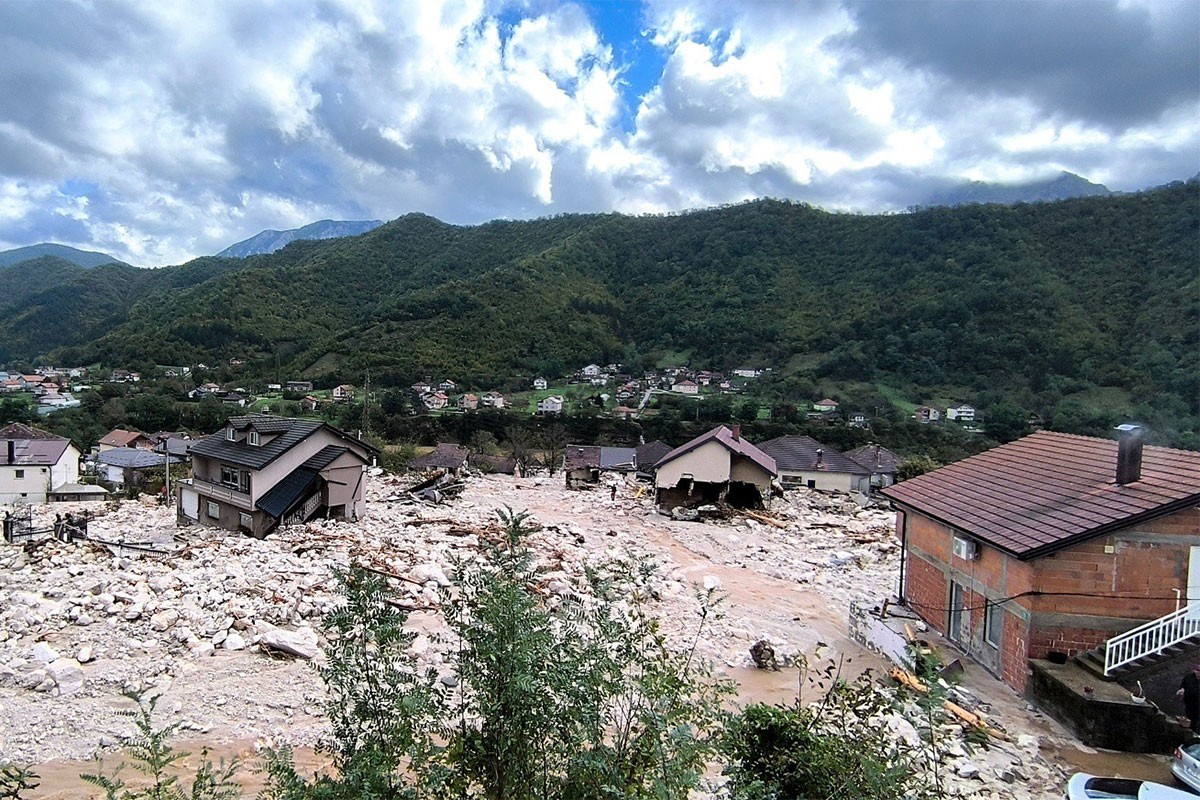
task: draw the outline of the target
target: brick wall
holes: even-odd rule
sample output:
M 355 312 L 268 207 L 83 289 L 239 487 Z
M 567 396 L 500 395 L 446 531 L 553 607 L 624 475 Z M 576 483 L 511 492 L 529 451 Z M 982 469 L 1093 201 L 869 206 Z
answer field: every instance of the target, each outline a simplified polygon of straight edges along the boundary
M 1190 546 L 1200 546 L 1200 509 L 1193 508 L 1071 547 L 1032 561 L 1022 561 L 981 543 L 978 559 L 968 561 L 953 556 L 953 529 L 912 511 L 901 516 L 907 549 L 905 599 L 932 628 L 946 635 L 950 581 L 963 585 L 968 628 L 961 645 L 974 658 L 1019 691 L 1026 685 L 1028 658 L 1043 658 L 1050 650 L 1072 654 L 1095 647 L 1117 633 L 1175 610 L 1174 589 L 1186 590 Z M 999 601 L 1004 605 L 1002 645 L 998 652 L 984 641 L 986 603 Z M 1023 595 L 1032 591 L 1046 592 L 1042 596 Z

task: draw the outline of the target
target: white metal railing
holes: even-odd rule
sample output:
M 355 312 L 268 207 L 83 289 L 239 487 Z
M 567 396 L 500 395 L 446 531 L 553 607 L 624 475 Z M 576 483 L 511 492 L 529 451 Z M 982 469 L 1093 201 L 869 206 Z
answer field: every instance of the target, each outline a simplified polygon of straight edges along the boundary
M 1116 669 L 1146 656 L 1160 653 L 1168 647 L 1200 635 L 1200 600 L 1178 609 L 1170 614 L 1143 624 L 1108 640 L 1105 646 L 1105 675 L 1109 675 Z

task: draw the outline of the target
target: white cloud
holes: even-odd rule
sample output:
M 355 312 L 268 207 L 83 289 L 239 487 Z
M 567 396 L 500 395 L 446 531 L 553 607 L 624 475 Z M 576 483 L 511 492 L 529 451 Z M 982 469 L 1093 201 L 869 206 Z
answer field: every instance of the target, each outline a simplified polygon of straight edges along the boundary
M 732 4 L 721 0 L 652 0 L 636 12 L 663 62 L 663 76 L 637 99 L 624 96 L 630 67 L 583 7 L 551 0 L 462 0 L 455 2 L 332 0 L 196 5 L 133 0 L 107 0 L 103 4 L 59 5 L 51 22 L 36 4 L 0 4 L 0 158 L 0 243 L 14 246 L 54 238 L 150 266 L 218 250 L 263 228 L 295 227 L 322 217 L 387 218 L 419 210 L 456 223 L 570 211 L 667 211 L 768 194 L 866 210 L 920 203 L 923 185 L 954 179 L 1025 179 L 1066 168 L 1125 190 L 1187 176 L 1197 171 L 1200 88 L 1186 102 L 1177 99 L 1190 79 L 1165 80 L 1169 67 L 1138 68 L 1142 47 L 1157 46 L 1176 64 L 1189 63 L 1177 30 L 1195 15 L 1189 3 L 1096 3 L 1094 35 L 1122 50 L 1121 96 L 1136 97 L 1141 80 L 1147 100 L 1126 107 L 1087 82 L 1086 68 L 1053 62 L 1055 50 L 1023 55 L 984 80 L 963 54 L 1005 52 L 983 27 L 963 17 L 929 22 L 920 2 L 896 25 L 893 12 L 854 0 Z M 1037 20 L 1078 20 L 1078 9 L 1036 4 L 1020 31 L 1037 37 Z M 1079 96 L 1056 110 L 1054 74 Z M 1028 92 L 1022 91 L 1021 71 L 1037 67 Z M 1086 61 L 1093 53 L 1082 46 L 1063 48 Z M 957 24 L 964 42 L 929 41 L 952 34 Z M 623 119 L 627 103 L 635 104 L 632 126 Z

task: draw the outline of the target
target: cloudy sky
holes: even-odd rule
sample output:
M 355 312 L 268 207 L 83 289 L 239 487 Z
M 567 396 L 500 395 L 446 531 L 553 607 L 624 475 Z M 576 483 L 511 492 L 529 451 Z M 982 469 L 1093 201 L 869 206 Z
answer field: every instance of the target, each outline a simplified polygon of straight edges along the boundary
M 287 229 L 320 219 L 389 219 L 417 210 L 456 224 L 590 211 L 663 212 L 772 196 L 867 212 L 905 208 L 954 180 L 1023 182 L 1071 171 L 1126 192 L 1190 177 L 1200 169 L 1200 4 L 1192 0 L 759 0 L 614 0 L 494 2 L 487 0 L 237 0 L 179 3 L 153 0 L 1 0 L 0 5 L 0 250 L 49 240 L 104 251 L 143 267 L 171 264 L 216 251 L 267 228 Z

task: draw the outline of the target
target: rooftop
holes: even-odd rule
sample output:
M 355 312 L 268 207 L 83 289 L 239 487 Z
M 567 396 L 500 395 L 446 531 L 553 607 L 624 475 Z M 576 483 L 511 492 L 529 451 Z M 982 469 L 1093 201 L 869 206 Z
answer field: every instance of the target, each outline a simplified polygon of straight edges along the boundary
M 882 490 L 884 494 L 901 506 L 908 507 L 1025 560 L 1039 557 L 1086 539 L 1200 503 L 1200 453 L 1152 446 L 1144 446 L 1140 480 L 1122 485 L 1116 483 L 1117 441 L 1044 431 L 1039 432 Z

